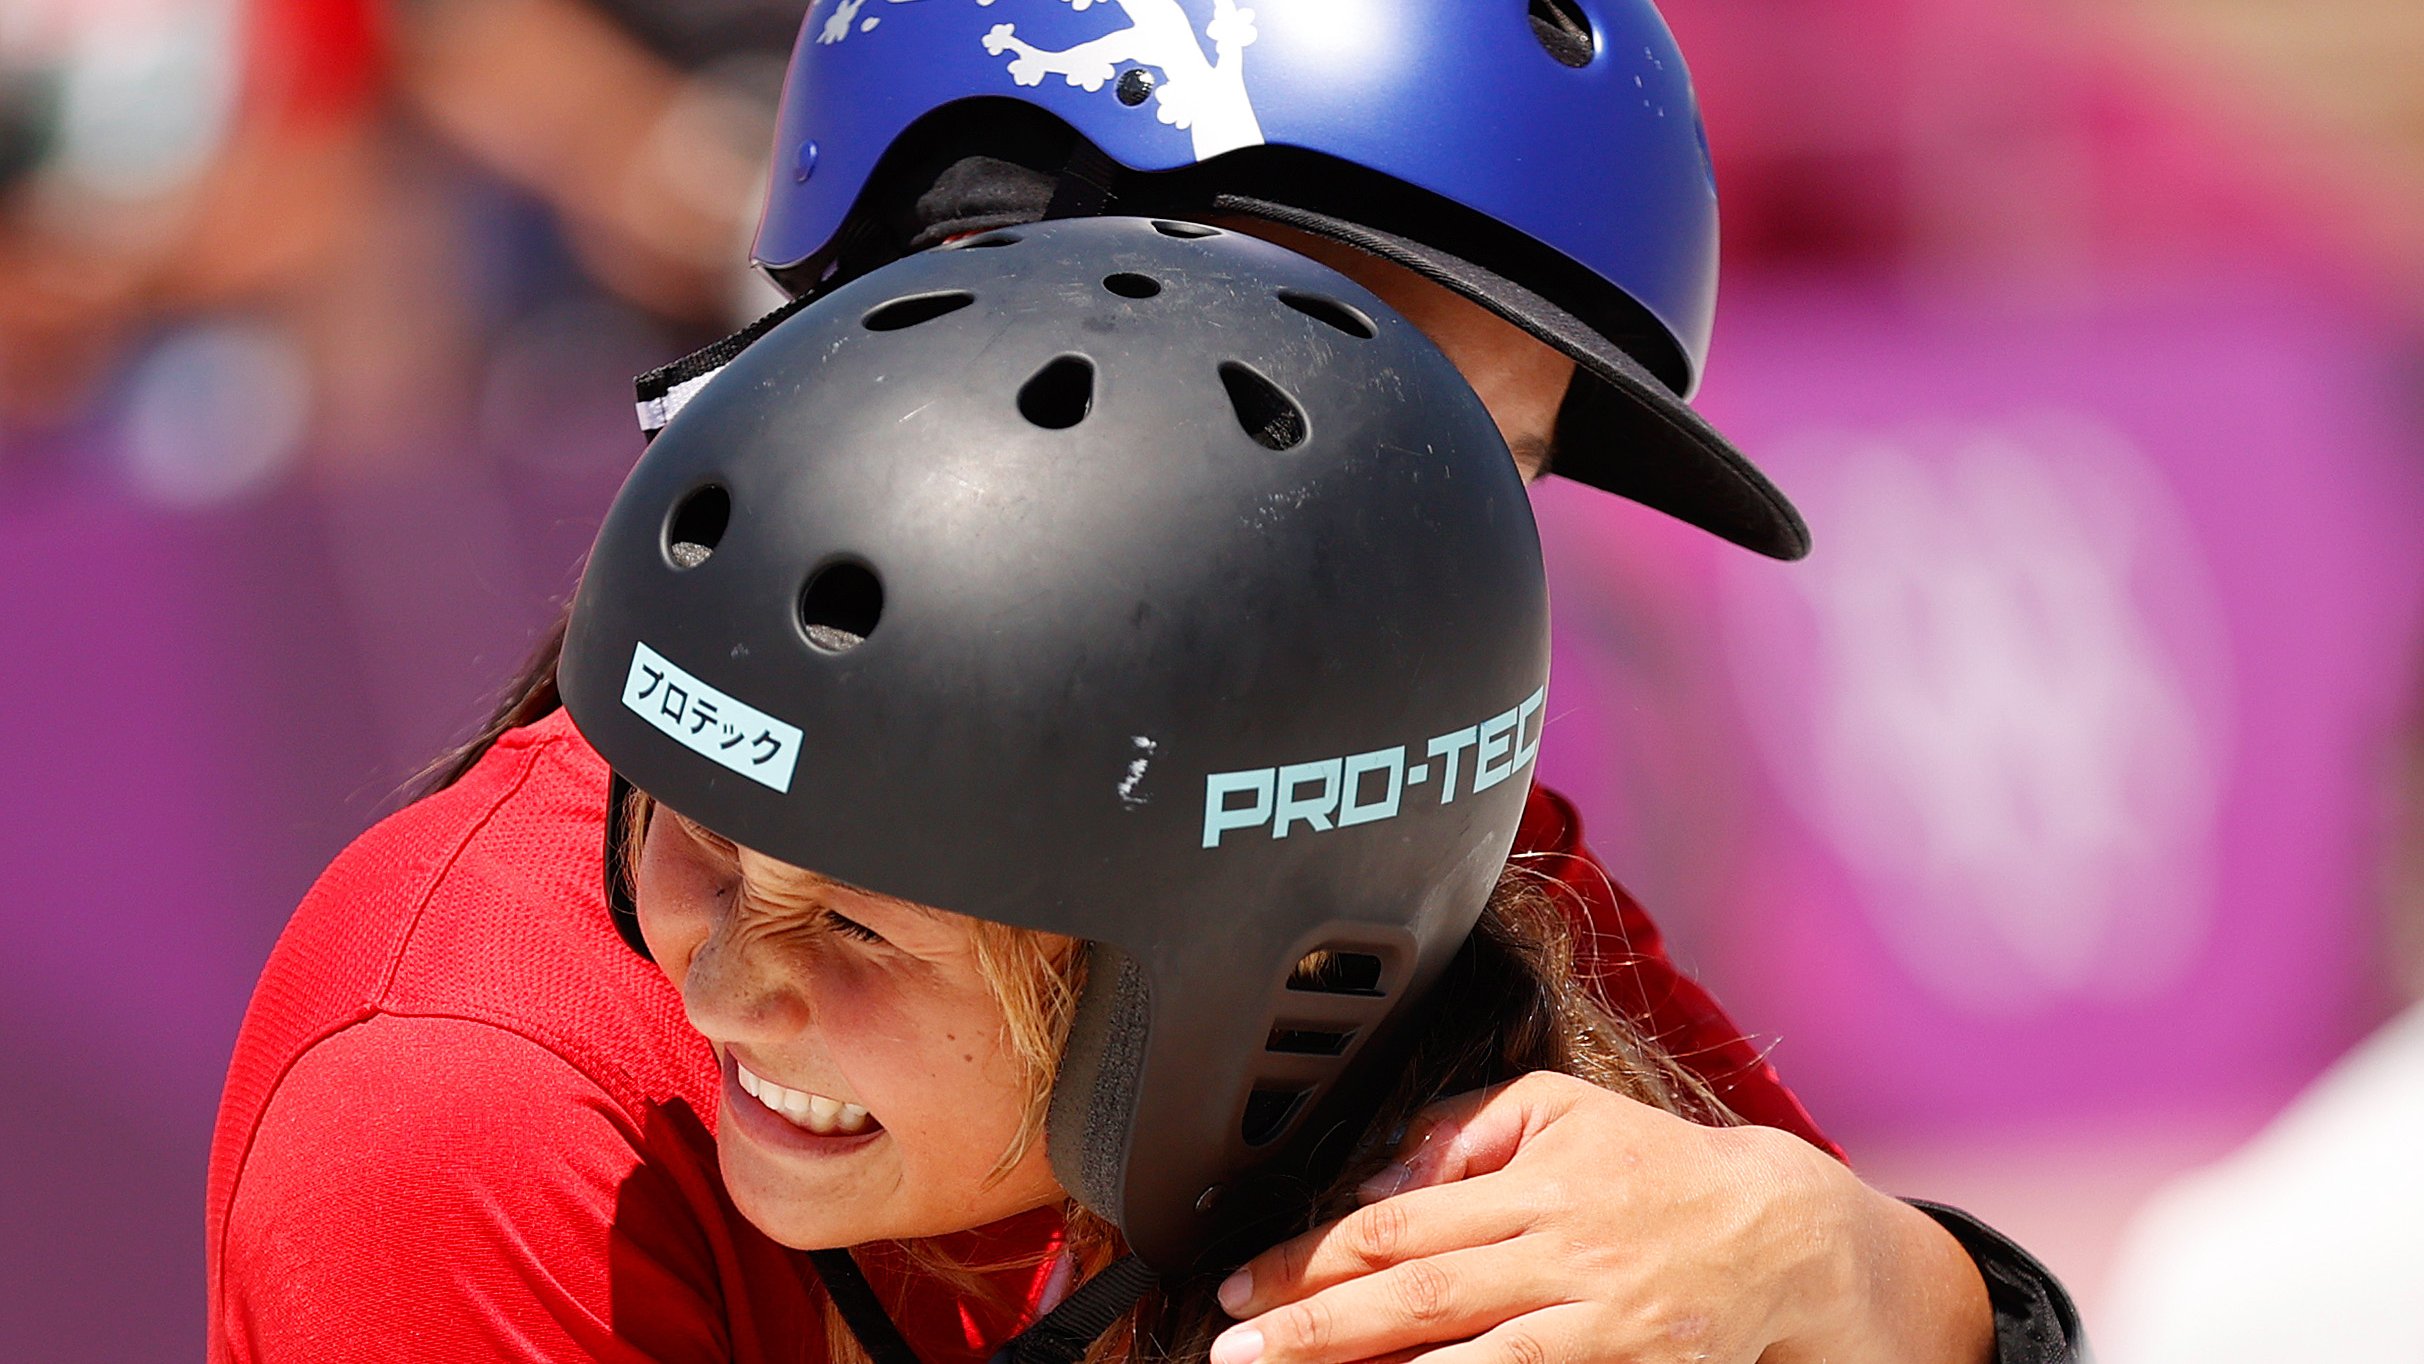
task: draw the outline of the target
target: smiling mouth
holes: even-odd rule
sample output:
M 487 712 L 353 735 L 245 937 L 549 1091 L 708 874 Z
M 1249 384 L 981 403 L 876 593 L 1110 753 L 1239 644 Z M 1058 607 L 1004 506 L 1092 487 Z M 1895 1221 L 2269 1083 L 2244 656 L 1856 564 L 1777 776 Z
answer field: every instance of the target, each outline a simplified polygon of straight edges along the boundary
M 856 1136 L 881 1128 L 881 1124 L 874 1121 L 866 1108 L 809 1092 L 786 1088 L 753 1073 L 734 1058 L 733 1063 L 740 1088 L 769 1110 L 800 1129 L 822 1136 Z

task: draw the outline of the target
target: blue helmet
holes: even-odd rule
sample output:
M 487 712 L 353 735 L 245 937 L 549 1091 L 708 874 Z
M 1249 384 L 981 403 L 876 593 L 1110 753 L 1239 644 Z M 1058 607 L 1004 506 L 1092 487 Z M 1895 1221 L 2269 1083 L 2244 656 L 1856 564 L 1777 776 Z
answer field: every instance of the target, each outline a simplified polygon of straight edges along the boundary
M 756 260 L 796 295 L 959 231 L 1096 211 L 1251 214 L 1363 248 L 1452 288 L 1574 358 L 1578 375 L 1557 420 L 1555 470 L 1661 509 L 1776 558 L 1805 554 L 1808 534 L 1786 498 L 1682 399 L 1697 385 L 1714 310 L 1718 207 L 1705 136 L 1683 57 L 1651 0 L 853 0 L 812 0 L 788 73 Z

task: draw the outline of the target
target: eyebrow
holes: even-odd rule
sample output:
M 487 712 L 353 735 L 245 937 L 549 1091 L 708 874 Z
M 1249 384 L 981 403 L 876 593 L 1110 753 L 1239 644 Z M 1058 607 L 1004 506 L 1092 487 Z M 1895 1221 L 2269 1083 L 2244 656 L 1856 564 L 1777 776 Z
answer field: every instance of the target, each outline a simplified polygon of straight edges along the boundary
M 860 886 L 809 868 L 799 867 L 751 848 L 751 854 L 808 879 L 813 888 L 822 891 L 838 891 L 870 900 L 882 906 L 904 909 L 933 920 L 940 920 L 947 912 L 921 902 Z M 724 838 L 723 843 L 734 850 L 736 867 L 741 846 Z
M 808 877 L 819 887 L 837 889 L 891 906 L 904 908 L 932 920 L 939 920 L 949 912 L 921 902 L 877 891 L 835 878 L 813 869 L 799 867 L 753 849 L 747 849 L 754 855 Z M 743 845 L 712 830 L 695 820 L 659 802 L 652 802 L 652 811 L 669 815 L 694 839 L 710 843 L 733 859 L 737 871 Z

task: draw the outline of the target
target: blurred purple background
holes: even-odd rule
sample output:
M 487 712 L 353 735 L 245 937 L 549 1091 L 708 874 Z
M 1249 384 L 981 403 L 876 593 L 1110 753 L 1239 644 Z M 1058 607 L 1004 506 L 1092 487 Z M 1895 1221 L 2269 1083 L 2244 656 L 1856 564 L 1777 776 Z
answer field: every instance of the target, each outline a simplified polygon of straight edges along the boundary
M 2229 1149 L 2424 982 L 2410 866 L 2424 491 L 2417 329 L 2424 305 L 2424 17 L 2404 1 L 1672 0 L 1667 9 L 1695 66 L 1728 203 L 1726 284 L 1705 407 L 1803 504 L 1819 544 L 1809 563 L 1779 567 L 1574 486 L 1541 491 L 1560 629 L 1544 775 L 1578 799 L 1601 852 L 1877 1183 L 1971 1206 L 2044 1254 L 2096 1311 L 2115 1234 L 2162 1179 Z M 286 914 L 320 867 L 477 719 L 558 608 L 605 503 L 636 451 L 627 380 L 766 305 L 742 267 L 772 91 L 800 4 L 545 0 L 20 0 L 0 17 L 0 821 L 9 945 L 0 956 L 0 1357 L 127 1360 L 192 1358 L 201 1320 L 202 1173 L 222 1068 L 253 979 Z

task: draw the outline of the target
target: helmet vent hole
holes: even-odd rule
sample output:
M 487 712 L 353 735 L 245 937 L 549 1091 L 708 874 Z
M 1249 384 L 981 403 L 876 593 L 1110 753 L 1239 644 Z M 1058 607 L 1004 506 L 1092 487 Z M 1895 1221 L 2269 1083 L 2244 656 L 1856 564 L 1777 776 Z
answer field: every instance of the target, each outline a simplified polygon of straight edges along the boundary
M 974 295 L 964 291 L 939 291 L 899 297 L 877 306 L 863 316 L 862 323 L 869 330 L 880 332 L 896 331 L 922 324 L 963 308 L 976 301 Z
M 1105 288 L 1116 295 L 1132 299 L 1142 299 L 1154 297 L 1162 291 L 1162 285 L 1152 277 L 1130 272 L 1119 272 L 1105 277 L 1102 283 Z
M 1269 380 L 1241 362 L 1222 362 L 1218 371 L 1241 428 L 1259 444 L 1272 451 L 1284 451 L 1303 443 L 1308 431 L 1307 417 L 1295 401 Z
M 1303 1107 L 1311 1091 L 1304 1088 L 1258 1088 L 1250 1092 L 1240 1133 L 1248 1146 L 1266 1146 L 1282 1136 Z
M 1027 420 L 1040 427 L 1057 430 L 1075 426 L 1089 414 L 1093 400 L 1094 367 L 1091 361 L 1081 355 L 1063 355 L 1049 362 L 1022 386 L 1017 397 L 1018 410 Z
M 1344 1054 L 1356 1034 L 1352 1029 L 1343 1031 L 1311 1028 L 1274 1027 L 1269 1034 L 1265 1050 L 1279 1054 L 1336 1057 Z
M 947 244 L 947 249 L 985 249 L 1009 246 L 1022 240 L 1020 233 L 1005 231 L 992 231 L 957 242 Z
M 1571 68 L 1586 67 L 1596 55 L 1597 47 L 1591 24 L 1576 0 L 1529 0 L 1529 20 L 1534 34 L 1543 49 L 1561 64 Z
M 1376 954 L 1338 950 L 1320 950 L 1308 954 L 1296 965 L 1287 983 L 1288 990 L 1299 992 L 1374 997 L 1382 995 L 1383 963 Z
M 694 490 L 677 505 L 667 525 L 665 539 L 667 560 L 677 569 L 685 570 L 697 567 L 713 553 L 728 525 L 731 505 L 729 493 L 719 485 L 709 484 Z
M 1206 238 L 1222 234 L 1220 229 L 1198 224 L 1167 220 L 1152 220 L 1152 227 L 1162 235 L 1177 239 L 1188 240 Z
M 1283 304 L 1308 317 L 1358 339 L 1372 339 L 1378 331 L 1371 319 L 1359 310 L 1327 297 L 1282 289 L 1276 296 Z
M 799 600 L 802 629 L 812 645 L 826 652 L 839 653 L 857 647 L 873 632 L 882 617 L 883 591 L 880 581 L 869 567 L 852 561 L 842 561 L 825 566 L 812 575 Z

